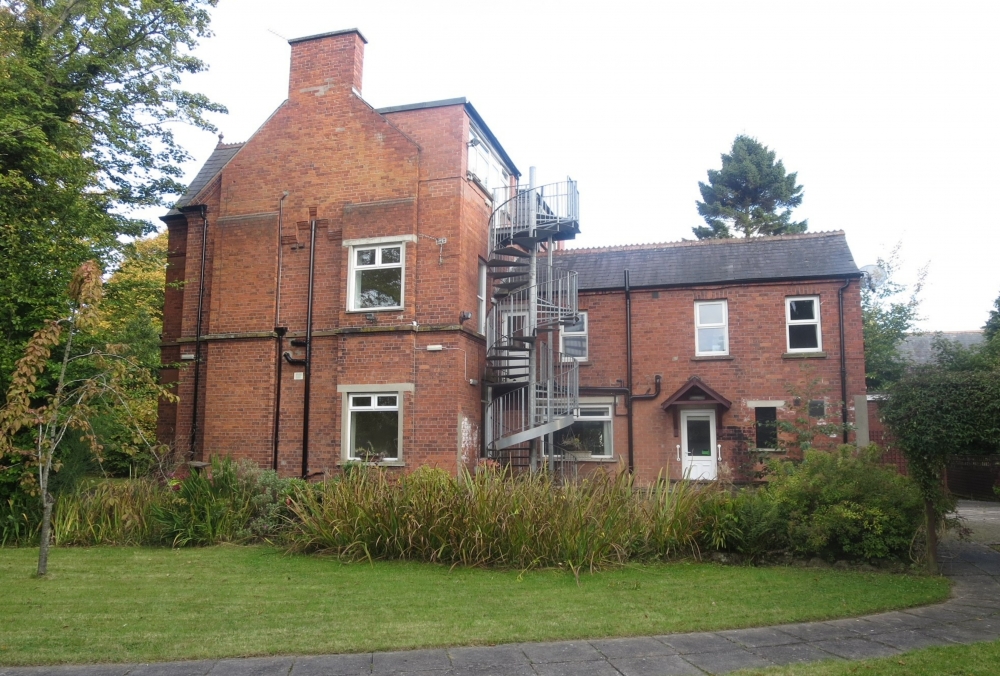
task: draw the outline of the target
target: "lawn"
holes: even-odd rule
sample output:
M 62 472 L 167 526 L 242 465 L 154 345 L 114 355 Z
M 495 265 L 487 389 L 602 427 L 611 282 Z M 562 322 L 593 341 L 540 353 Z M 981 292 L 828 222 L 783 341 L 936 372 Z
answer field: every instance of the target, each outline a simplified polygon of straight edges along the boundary
M 455 568 L 408 562 L 345 563 L 320 556 L 289 555 L 267 547 L 222 546 L 198 549 L 60 548 L 53 550 L 47 579 L 32 579 L 37 549 L 0 549 L 0 664 L 152 661 L 233 656 L 354 652 L 437 646 L 657 634 L 742 627 L 842 617 L 934 602 L 946 598 L 950 585 L 945 579 L 819 569 L 739 567 L 692 563 L 634 566 L 581 576 L 579 586 L 570 572 L 547 570 L 524 572 Z
M 856 674 L 866 676 L 995 676 L 1000 668 L 1000 641 L 961 646 L 937 647 L 914 651 L 893 657 L 866 660 L 857 662 L 826 662 L 750 671 L 740 671 L 732 676 L 852 676 Z

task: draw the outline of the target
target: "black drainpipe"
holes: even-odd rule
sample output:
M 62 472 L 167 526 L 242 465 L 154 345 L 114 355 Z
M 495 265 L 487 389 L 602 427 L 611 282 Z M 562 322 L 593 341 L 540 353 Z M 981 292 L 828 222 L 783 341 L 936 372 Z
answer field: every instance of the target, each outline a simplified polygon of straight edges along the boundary
M 627 445 L 628 457 L 628 469 L 630 473 L 634 471 L 633 424 L 632 406 L 631 404 L 633 388 L 632 363 L 631 303 L 631 294 L 629 270 L 625 269 L 624 274 L 625 305 L 627 364 L 627 378 L 626 387 L 628 391 Z
M 306 336 L 305 381 L 303 420 L 302 457 L 302 477 L 306 479 L 309 475 L 308 468 L 308 457 L 310 406 L 310 392 L 311 380 L 313 307 L 316 235 L 317 222 L 314 217 L 311 221 L 309 270 L 307 300 Z
M 276 340 L 275 404 L 273 415 L 273 432 L 272 469 L 277 473 L 279 466 L 279 446 L 282 376 L 282 364 L 283 338 L 287 332 L 287 327 L 280 326 L 280 302 L 283 249 L 281 241 L 283 222 L 283 202 L 289 195 L 289 191 L 284 191 L 279 201 L 279 210 L 276 241 L 277 249 L 275 297 L 275 310 L 274 329 Z
M 278 472 L 279 450 L 280 416 L 283 362 L 282 358 L 283 344 L 283 338 L 287 332 L 287 327 L 275 327 L 277 355 L 276 368 L 275 399 L 275 405 L 273 417 L 273 437 L 272 460 L 272 469 Z
M 852 283 L 849 277 L 838 291 L 839 310 L 840 363 L 841 377 L 842 402 L 843 443 L 848 444 L 848 430 L 847 373 L 845 343 L 844 310 L 844 302 L 843 291 Z
M 199 292 L 197 309 L 195 351 L 194 390 L 192 400 L 192 420 L 188 453 L 189 459 L 194 459 L 196 450 L 196 444 L 198 429 L 198 413 L 200 382 L 201 346 L 203 306 L 205 289 L 204 279 L 206 266 L 207 252 L 207 209 L 205 205 L 201 205 L 200 209 L 202 218 L 202 235 L 199 283 Z

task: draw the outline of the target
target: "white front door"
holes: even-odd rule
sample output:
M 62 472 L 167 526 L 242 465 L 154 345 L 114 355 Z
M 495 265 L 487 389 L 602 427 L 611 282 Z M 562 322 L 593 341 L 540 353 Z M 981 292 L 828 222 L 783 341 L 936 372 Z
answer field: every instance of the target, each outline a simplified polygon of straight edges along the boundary
M 717 479 L 716 415 L 715 410 L 682 410 L 680 415 L 682 451 L 682 467 L 685 478 L 692 480 L 713 480 Z

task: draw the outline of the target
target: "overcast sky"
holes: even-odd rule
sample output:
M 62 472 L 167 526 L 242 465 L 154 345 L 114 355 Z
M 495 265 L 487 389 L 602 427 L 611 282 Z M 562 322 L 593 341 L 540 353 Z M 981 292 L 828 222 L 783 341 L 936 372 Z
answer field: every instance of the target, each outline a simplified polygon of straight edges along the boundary
M 543 182 L 577 178 L 581 193 L 581 234 L 574 247 L 693 239 L 691 228 L 702 223 L 696 211 L 697 187 L 739 133 L 753 136 L 773 150 L 804 187 L 804 201 L 794 217 L 809 219 L 809 231 L 844 230 L 858 265 L 873 263 L 902 241 L 902 282 L 912 280 L 918 267 L 930 262 L 921 327 L 928 330 L 980 329 L 1000 291 L 1000 216 L 996 207 L 1000 182 L 1000 110 L 1000 2 L 645 2 L 597 3 L 507 0 L 499 3 L 314 0 L 221 0 L 213 19 L 214 36 L 198 50 L 211 69 L 183 83 L 227 106 L 230 113 L 215 120 L 229 142 L 245 140 L 287 96 L 289 46 L 284 39 L 357 26 L 366 38 L 363 96 L 376 107 L 464 96 L 474 104 L 524 175 L 533 164 Z M 196 158 L 187 169 L 190 180 L 218 140 L 205 132 L 180 131 L 179 138 Z

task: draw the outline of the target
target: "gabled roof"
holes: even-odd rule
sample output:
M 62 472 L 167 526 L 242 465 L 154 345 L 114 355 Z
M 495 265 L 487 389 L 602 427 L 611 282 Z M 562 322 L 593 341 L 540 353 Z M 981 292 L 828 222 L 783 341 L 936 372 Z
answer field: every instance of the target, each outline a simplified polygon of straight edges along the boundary
M 630 284 L 633 288 L 682 286 L 706 284 L 780 280 L 857 277 L 861 275 L 849 248 L 843 230 L 808 234 L 717 240 L 711 240 L 555 251 L 558 267 L 577 271 L 580 291 L 624 288 L 624 270 L 630 270 Z
M 662 403 L 661 408 L 666 411 L 671 407 L 681 403 L 714 404 L 721 406 L 725 410 L 730 410 L 732 402 L 707 385 L 698 375 L 689 377 L 688 381 Z M 694 392 L 700 392 L 702 398 L 693 401 L 689 398 Z
M 187 189 L 184 194 L 167 214 L 169 216 L 180 214 L 180 209 L 190 203 L 208 184 L 236 154 L 244 145 L 243 143 L 224 144 L 220 142 Z

